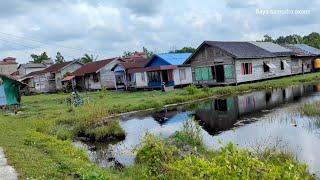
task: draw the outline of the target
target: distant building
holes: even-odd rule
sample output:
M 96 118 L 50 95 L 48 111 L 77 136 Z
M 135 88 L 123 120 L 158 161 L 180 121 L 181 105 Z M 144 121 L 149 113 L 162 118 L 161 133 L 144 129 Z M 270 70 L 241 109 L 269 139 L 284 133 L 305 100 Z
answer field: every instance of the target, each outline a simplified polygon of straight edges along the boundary
M 48 67 L 54 64 L 55 63 L 51 60 L 47 61 L 42 62 L 44 63 L 35 63 L 31 62 L 24 64 L 20 64 L 18 67 L 18 73 L 19 77 L 22 77 L 30 73 L 37 71 L 43 70 Z
M 16 58 L 10 57 L 8 57 L 6 58 L 1 61 L 0 62 L 0 73 L 6 75 L 10 75 L 16 72 L 17 70 L 18 63 L 16 62 Z
M 64 85 L 70 84 L 74 87 L 75 87 L 79 90 L 98 90 L 103 88 L 107 88 L 111 89 L 115 88 L 115 83 L 114 72 L 111 71 L 111 68 L 117 63 L 118 63 L 119 58 L 111 58 L 109 59 L 101 60 L 88 63 L 84 65 L 80 68 L 75 71 L 68 76 L 66 76 L 63 80 Z
M 320 50 L 317 49 L 304 44 L 287 44 L 283 46 L 293 51 L 294 53 L 292 56 L 292 61 L 291 65 L 292 69 L 292 74 L 298 74 L 311 72 L 314 68 L 313 69 L 313 64 L 316 59 L 320 54 Z
M 134 56 L 124 59 L 119 63 L 112 69 L 115 73 L 116 84 L 117 88 L 127 87 L 125 89 L 131 88 L 135 89 L 142 88 L 161 88 L 163 84 L 167 87 L 183 86 L 192 83 L 192 79 L 191 68 L 187 65 L 183 65 L 183 63 L 192 53 L 163 53 L 161 54 L 156 54 L 152 57 L 150 59 L 145 56 L 139 56 L 139 54 L 135 54 Z
M 68 62 L 60 63 L 52 65 L 47 68 L 44 69 L 44 70 L 32 72 L 28 74 L 23 78 L 22 77 L 22 81 L 29 85 L 29 91 L 35 93 L 54 92 L 63 90 L 62 80 L 67 76 L 83 66 L 83 63 L 81 63 L 77 61 L 70 61 Z
M 147 82 L 147 75 L 145 71 L 139 71 L 142 69 L 146 66 L 149 61 L 149 59 L 146 53 L 142 52 L 138 52 L 133 55 L 128 57 L 122 58 L 119 61 L 112 69 L 115 75 L 115 85 L 116 89 L 140 88 L 142 88 L 147 87 L 148 83 Z
M 148 82 L 148 87 L 159 87 L 163 84 L 168 87 L 182 86 L 184 85 L 191 84 L 192 82 L 192 73 L 191 68 L 189 65 L 183 64 L 191 55 L 191 53 L 164 53 L 160 54 L 157 54 L 153 56 L 146 66 L 145 71 L 146 69 Z

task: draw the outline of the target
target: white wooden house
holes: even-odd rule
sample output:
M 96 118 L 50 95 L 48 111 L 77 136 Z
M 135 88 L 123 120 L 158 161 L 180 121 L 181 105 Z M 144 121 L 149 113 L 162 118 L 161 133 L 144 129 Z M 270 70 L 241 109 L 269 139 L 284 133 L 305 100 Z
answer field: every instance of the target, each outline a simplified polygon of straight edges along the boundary
M 113 67 L 119 62 L 119 58 L 110 58 L 112 59 L 108 59 L 91 62 L 86 64 L 68 76 L 63 79 L 64 84 L 65 83 L 71 83 L 79 90 L 98 90 L 104 88 L 112 89 L 115 88 L 115 79 L 114 72 L 110 70 Z
M 62 81 L 63 78 L 67 75 L 74 72 L 75 71 L 83 66 L 83 63 L 76 61 L 68 61 L 70 62 L 66 62 L 55 64 L 54 64 L 43 70 L 39 71 L 31 72 L 21 79 L 24 82 L 29 85 L 29 91 L 32 93 L 37 93 L 54 92 L 63 90 Z
M 184 64 L 189 64 L 192 68 L 192 75 L 194 83 L 202 85 L 210 85 L 233 84 L 248 82 L 278 77 L 291 75 L 291 51 L 273 43 L 261 44 L 250 42 L 233 42 L 211 41 L 205 41 L 198 47 L 196 51 Z

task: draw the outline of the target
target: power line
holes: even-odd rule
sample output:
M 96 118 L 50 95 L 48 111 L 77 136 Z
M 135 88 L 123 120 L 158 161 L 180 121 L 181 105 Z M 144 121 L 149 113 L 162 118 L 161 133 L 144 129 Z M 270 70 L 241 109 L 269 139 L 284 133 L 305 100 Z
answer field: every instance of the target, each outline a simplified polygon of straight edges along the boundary
M 12 36 L 19 39 L 24 39 L 35 42 L 47 45 L 51 45 L 64 48 L 78 51 L 82 51 L 83 53 L 83 51 L 95 53 L 99 54 L 98 51 L 93 51 L 81 48 L 75 48 L 62 45 L 55 43 L 50 42 L 48 43 L 37 40 L 33 38 L 28 38 L 16 35 L 3 32 L 0 32 L 0 34 L 6 35 L 8 36 Z
M 35 47 L 28 45 L 27 45 L 13 41 L 3 37 L 0 37 L 0 41 L 5 42 L 7 43 L 5 44 L 9 44 L 9 46 L 13 48 L 17 51 L 23 51 L 28 54 L 33 54 L 30 52 L 26 51 L 26 49 L 20 49 L 13 46 L 11 45 L 13 44 L 24 47 L 28 49 L 36 49 L 41 47 Z M 63 53 L 70 56 L 73 56 L 77 54 L 71 53 Z M 78 54 L 76 55 L 78 56 Z

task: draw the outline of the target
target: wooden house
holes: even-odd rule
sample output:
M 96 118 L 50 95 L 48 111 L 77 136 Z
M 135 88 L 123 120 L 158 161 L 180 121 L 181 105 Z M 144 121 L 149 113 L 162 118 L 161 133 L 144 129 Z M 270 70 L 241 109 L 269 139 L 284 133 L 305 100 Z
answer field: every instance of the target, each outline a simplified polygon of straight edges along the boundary
M 39 71 L 31 72 L 21 79 L 24 82 L 29 85 L 29 92 L 34 93 L 39 93 L 54 92 L 58 91 L 63 90 L 63 88 L 62 81 L 64 77 L 71 73 L 72 73 L 83 66 L 83 63 L 76 61 L 68 61 L 70 62 L 66 62 L 55 64 L 54 64 L 43 70 Z
M 31 62 L 23 64 L 21 64 L 18 66 L 18 70 L 19 74 L 18 72 L 19 77 L 23 77 L 28 74 L 36 71 L 40 71 L 43 70 L 48 67 L 54 64 L 52 60 L 47 60 L 49 61 L 46 61 L 42 63 L 35 63 Z
M 16 58 L 11 57 L 7 57 L 0 61 L 0 72 L 1 74 L 10 75 L 16 72 L 17 71 L 18 63 L 16 62 Z
M 193 83 L 201 85 L 212 85 L 235 84 L 266 79 L 291 75 L 291 69 L 290 65 L 291 61 L 290 54 L 286 48 L 284 53 L 282 48 L 279 52 L 270 50 L 278 48 L 280 47 L 275 44 L 258 45 L 258 44 L 251 42 L 233 42 L 211 41 L 204 41 L 197 49 L 195 53 L 183 63 L 190 65 L 192 70 Z
M 112 69 L 115 75 L 115 85 L 116 89 L 127 89 L 134 88 L 132 89 L 144 88 L 148 86 L 147 77 L 147 73 L 143 70 L 149 61 L 149 58 L 148 58 L 146 53 L 142 52 L 138 52 L 133 55 L 128 57 L 122 58 L 121 59 L 118 64 L 115 65 Z
M 305 44 L 287 44 L 282 46 L 292 50 L 294 53 L 292 56 L 292 74 L 298 74 L 311 72 L 315 70 L 315 64 L 317 57 L 320 57 L 320 50 L 312 47 Z
M 11 76 L 3 74 L 0 74 L 0 107 L 7 106 L 16 105 L 20 105 L 21 101 L 21 99 L 20 88 L 23 84 Z
M 118 63 L 119 59 L 120 58 L 111 58 L 109 59 L 101 60 L 88 63 L 83 66 L 64 78 L 63 80 L 64 84 L 70 83 L 79 90 L 98 90 L 103 88 L 107 88 L 111 89 L 115 88 L 115 79 L 114 72 L 111 71 L 111 69 L 114 65 Z
M 191 68 L 189 65 L 183 64 L 191 55 L 191 53 L 165 53 L 159 54 L 154 55 L 148 63 L 143 70 L 147 73 L 148 88 L 160 88 L 163 82 L 167 87 L 181 86 L 193 83 L 192 82 L 192 77 Z

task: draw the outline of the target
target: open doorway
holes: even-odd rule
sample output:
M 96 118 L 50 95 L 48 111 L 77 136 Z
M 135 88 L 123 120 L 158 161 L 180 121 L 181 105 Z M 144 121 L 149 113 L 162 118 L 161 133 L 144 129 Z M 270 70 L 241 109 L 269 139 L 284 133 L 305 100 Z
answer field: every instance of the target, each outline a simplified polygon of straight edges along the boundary
M 164 71 L 162 71 L 162 81 L 166 84 L 167 84 L 169 80 L 168 75 L 168 71 L 166 70 Z
M 225 81 L 224 72 L 224 66 L 222 65 L 217 65 L 216 67 L 215 65 L 216 77 L 216 81 L 219 82 L 224 82 Z

